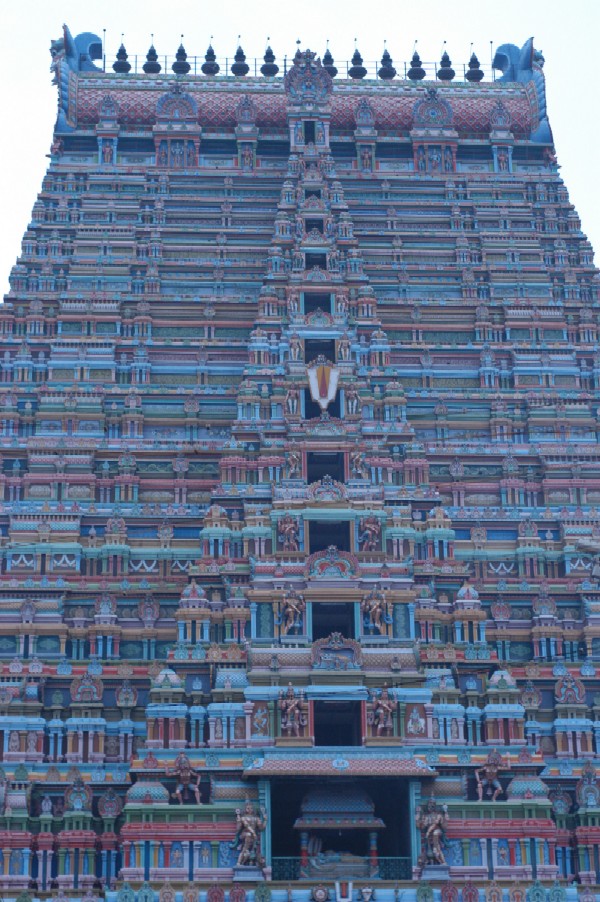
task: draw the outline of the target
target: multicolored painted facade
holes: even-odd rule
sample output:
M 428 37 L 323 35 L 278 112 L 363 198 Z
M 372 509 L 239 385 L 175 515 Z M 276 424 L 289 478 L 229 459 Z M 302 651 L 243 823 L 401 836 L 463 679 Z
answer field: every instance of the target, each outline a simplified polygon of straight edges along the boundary
M 98 69 L 99 38 L 65 32 L 51 47 L 59 111 L 48 168 L 0 314 L 0 596 L 0 890 L 5 900 L 106 898 L 110 902 L 401 902 L 559 902 L 595 899 L 600 877 L 600 676 L 600 366 L 597 269 L 558 169 L 546 113 L 543 61 L 532 45 L 499 47 L 494 81 L 485 79 L 475 57 L 460 82 L 446 57 L 431 81 L 415 54 L 407 78 L 397 78 L 388 54 L 376 79 L 368 79 L 357 51 L 343 79 L 330 57 L 299 50 L 283 74 L 268 50 L 262 75 L 250 76 L 240 49 L 231 74 L 220 72 L 212 47 L 195 75 L 181 47 L 172 71 L 162 68 L 152 47 L 143 72 L 132 72 L 122 47 L 112 72 Z

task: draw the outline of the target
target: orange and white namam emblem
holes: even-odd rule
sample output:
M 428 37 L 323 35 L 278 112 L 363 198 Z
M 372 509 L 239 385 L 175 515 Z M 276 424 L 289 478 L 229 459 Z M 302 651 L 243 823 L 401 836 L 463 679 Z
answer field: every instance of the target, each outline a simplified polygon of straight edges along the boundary
M 339 376 L 339 370 L 322 356 L 310 364 L 307 370 L 310 391 L 312 399 L 325 411 L 327 407 L 335 398 L 337 391 Z

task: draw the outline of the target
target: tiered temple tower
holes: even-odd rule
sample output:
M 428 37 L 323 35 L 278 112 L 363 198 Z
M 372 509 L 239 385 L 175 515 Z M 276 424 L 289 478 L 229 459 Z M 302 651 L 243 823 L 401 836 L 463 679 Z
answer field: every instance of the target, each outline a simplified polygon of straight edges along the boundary
M 546 110 L 543 60 L 530 42 L 498 48 L 495 80 L 486 79 L 475 57 L 459 83 L 445 53 L 433 79 L 415 53 L 405 78 L 397 78 L 387 51 L 373 80 L 356 50 L 347 77 L 339 77 L 332 58 L 300 50 L 281 74 L 269 47 L 259 75 L 251 76 L 241 47 L 224 74 L 211 47 L 200 65 L 180 47 L 171 72 L 152 47 L 138 73 L 121 46 L 112 72 L 96 67 L 102 49 L 95 35 L 69 35 L 51 44 L 59 111 L 48 168 L 0 314 L 0 890 L 6 902 L 42 899 L 131 902 L 557 902 L 593 902 L 600 883 L 600 678 L 600 366 L 597 269 L 557 166 Z

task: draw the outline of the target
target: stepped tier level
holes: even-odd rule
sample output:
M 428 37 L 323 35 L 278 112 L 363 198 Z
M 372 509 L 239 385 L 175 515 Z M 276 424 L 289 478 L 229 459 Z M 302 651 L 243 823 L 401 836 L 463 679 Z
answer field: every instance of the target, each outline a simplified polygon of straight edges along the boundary
M 600 374 L 598 279 L 591 249 L 558 171 L 546 109 L 543 61 L 530 42 L 498 48 L 493 81 L 471 60 L 465 79 L 456 79 L 447 54 L 432 80 L 415 53 L 407 77 L 392 78 L 389 53 L 377 78 L 367 78 L 357 50 L 347 77 L 337 74 L 332 56 L 299 50 L 281 73 L 269 49 L 262 74 L 250 75 L 240 47 L 230 75 L 211 48 L 195 75 L 181 46 L 171 70 L 151 47 L 143 71 L 132 71 L 124 47 L 109 72 L 95 67 L 102 48 L 94 34 L 72 37 L 67 29 L 51 48 L 59 111 L 48 166 L 0 314 L 0 891 L 5 902 L 42 899 L 137 902 L 594 902 L 600 881 Z

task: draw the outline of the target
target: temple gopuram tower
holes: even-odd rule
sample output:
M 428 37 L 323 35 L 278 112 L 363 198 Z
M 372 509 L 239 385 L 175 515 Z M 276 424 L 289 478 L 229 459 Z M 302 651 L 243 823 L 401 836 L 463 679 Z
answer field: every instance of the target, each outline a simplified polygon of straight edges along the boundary
M 0 884 L 3 902 L 446 902 L 593 902 L 600 897 L 600 400 L 599 284 L 592 251 L 561 178 L 547 116 L 543 60 L 532 44 L 499 46 L 492 71 L 484 72 L 474 54 L 458 78 L 446 52 L 435 66 L 414 57 L 399 75 L 387 50 L 375 70 L 356 52 L 347 65 L 302 49 L 279 66 L 270 47 L 261 61 L 248 61 L 240 46 L 226 72 L 212 46 L 198 59 L 179 47 L 173 62 L 151 47 L 141 63 L 121 46 L 111 70 L 99 68 L 104 48 L 94 34 L 71 35 L 67 27 L 50 48 L 59 108 L 47 170 L 0 313 Z

